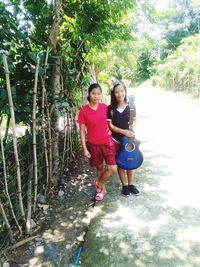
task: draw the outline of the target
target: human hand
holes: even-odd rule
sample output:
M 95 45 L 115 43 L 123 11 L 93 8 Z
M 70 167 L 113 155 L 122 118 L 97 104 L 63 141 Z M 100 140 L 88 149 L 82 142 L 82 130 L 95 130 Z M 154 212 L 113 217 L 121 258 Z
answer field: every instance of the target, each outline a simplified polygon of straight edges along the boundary
M 86 149 L 82 151 L 84 152 L 83 153 L 85 157 L 90 158 L 91 156 L 90 152 Z
M 134 132 L 130 130 L 125 130 L 125 134 L 124 135 L 130 138 L 130 137 L 134 137 Z

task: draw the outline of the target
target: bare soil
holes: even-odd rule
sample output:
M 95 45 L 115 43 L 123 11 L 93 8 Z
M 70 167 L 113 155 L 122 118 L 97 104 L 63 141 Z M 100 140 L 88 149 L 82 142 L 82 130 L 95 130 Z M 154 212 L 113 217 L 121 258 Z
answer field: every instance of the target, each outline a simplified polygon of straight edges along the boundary
M 94 199 L 95 191 L 91 184 L 91 180 L 95 175 L 95 170 L 91 169 L 86 159 L 79 155 L 78 158 L 71 163 L 69 168 L 61 178 L 61 185 L 51 190 L 50 197 L 46 204 L 50 205 L 46 212 L 40 205 L 38 215 L 33 219 L 37 225 L 32 235 L 39 235 L 34 240 L 18 248 L 6 253 L 7 261 L 12 267 L 39 266 L 73 266 L 76 259 L 77 252 L 83 241 L 89 225 L 93 208 L 95 201 Z

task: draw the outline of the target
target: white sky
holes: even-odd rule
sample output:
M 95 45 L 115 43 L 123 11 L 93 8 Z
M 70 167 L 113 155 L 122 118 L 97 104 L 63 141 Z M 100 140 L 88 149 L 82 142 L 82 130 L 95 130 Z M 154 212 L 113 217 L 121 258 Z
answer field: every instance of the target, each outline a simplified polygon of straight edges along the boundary
M 164 0 L 157 0 L 156 3 L 155 8 L 157 9 L 155 10 L 162 11 L 166 10 L 168 5 L 168 1 Z

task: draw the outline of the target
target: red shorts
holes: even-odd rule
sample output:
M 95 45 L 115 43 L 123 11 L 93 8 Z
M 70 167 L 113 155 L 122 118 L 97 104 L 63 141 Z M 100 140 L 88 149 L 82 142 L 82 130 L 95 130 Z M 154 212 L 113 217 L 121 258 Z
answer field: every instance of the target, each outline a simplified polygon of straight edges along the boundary
M 90 161 L 90 165 L 93 167 L 97 167 L 102 164 L 105 159 L 106 164 L 109 165 L 116 165 L 116 157 L 115 159 L 116 154 L 116 150 L 115 145 L 113 141 L 110 141 L 109 143 L 98 145 L 100 144 L 94 144 L 88 143 L 88 149 L 91 155 Z
M 115 154 L 117 154 L 117 153 L 120 149 L 120 144 L 115 141 L 113 141 L 115 148 Z

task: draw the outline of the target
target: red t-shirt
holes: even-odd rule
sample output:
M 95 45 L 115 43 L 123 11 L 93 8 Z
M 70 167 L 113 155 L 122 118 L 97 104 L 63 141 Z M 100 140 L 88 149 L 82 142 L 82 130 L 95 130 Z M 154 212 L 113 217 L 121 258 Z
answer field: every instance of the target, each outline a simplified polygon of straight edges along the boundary
M 87 138 L 89 143 L 94 144 L 103 144 L 108 143 L 111 139 L 111 134 L 108 128 L 107 121 L 107 108 L 106 104 L 102 103 L 99 103 L 97 110 L 94 110 L 88 105 L 83 106 L 80 111 L 78 115 L 78 123 L 80 124 L 84 124 L 87 128 Z

